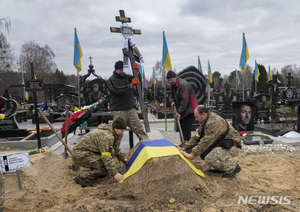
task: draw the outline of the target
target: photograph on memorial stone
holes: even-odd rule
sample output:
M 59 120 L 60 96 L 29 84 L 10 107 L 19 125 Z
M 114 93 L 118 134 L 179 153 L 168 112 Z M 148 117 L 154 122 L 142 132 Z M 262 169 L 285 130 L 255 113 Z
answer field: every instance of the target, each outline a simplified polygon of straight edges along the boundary
M 238 131 L 253 131 L 254 129 L 254 102 L 234 102 L 232 103 L 233 113 L 232 121 L 234 128 Z

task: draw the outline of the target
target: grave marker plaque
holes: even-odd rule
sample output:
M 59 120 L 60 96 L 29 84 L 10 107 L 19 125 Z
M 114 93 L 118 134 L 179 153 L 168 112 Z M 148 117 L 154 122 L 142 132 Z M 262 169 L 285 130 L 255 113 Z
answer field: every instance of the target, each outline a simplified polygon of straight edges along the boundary
M 26 91 L 42 91 L 43 89 L 43 84 L 42 80 L 34 80 L 32 81 L 26 81 Z

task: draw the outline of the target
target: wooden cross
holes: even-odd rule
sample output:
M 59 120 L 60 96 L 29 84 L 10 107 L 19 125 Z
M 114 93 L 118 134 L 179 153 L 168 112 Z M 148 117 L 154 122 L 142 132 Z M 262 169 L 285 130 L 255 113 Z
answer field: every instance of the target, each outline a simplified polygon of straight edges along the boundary
M 129 36 L 135 34 L 141 35 L 141 30 L 137 29 L 132 29 L 134 28 L 130 27 L 121 26 L 120 28 L 116 27 L 110 27 L 110 31 L 116 33 L 122 33 L 120 34 Z M 120 16 L 116 16 L 116 21 L 122 22 L 122 24 L 125 23 L 130 23 L 131 21 L 132 20 L 128 17 L 125 17 L 125 13 L 124 10 L 119 10 Z
M 291 84 L 291 80 L 293 77 L 292 78 L 291 73 L 288 73 L 288 76 L 286 78 L 288 79 L 288 83 L 287 87 L 290 88 Z
M 141 84 L 135 86 L 137 90 L 138 97 L 143 117 L 143 120 L 146 132 L 150 132 L 150 128 L 148 120 L 148 116 L 146 106 L 143 98 Z M 137 60 L 139 63 L 139 58 L 134 55 L 131 46 L 128 44 L 129 49 L 123 48 L 123 54 L 129 58 L 133 74 L 133 76 L 137 78 L 138 79 L 140 79 L 139 75 L 137 71 L 137 70 L 132 68 L 132 66 Z M 126 36 L 130 36 L 134 34 L 141 34 L 141 31 L 137 29 L 132 29 L 132 27 L 127 27 L 121 26 L 121 28 L 111 27 L 110 28 L 111 32 L 117 33 L 121 33 L 121 34 Z M 130 17 L 125 17 L 125 14 L 124 10 L 119 10 L 120 16 L 116 16 L 116 21 L 119 21 L 123 23 L 130 23 L 131 21 Z

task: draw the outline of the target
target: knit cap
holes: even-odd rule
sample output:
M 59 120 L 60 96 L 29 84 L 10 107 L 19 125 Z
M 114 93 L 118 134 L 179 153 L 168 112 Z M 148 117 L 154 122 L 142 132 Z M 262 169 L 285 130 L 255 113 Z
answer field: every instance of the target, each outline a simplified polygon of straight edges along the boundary
M 113 121 L 112 125 L 113 129 L 126 129 L 127 127 L 126 122 L 123 118 L 119 117 L 118 117 Z

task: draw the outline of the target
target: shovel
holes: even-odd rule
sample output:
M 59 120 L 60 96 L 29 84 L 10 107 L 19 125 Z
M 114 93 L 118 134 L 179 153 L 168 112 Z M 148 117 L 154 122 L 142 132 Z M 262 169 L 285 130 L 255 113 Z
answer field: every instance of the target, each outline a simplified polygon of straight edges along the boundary
M 180 121 L 178 117 L 176 117 L 179 129 L 181 138 L 181 142 L 185 141 L 184 140 L 184 139 L 181 126 Z M 176 116 L 177 112 L 175 105 L 174 108 L 176 114 L 175 114 Z

